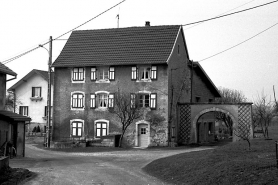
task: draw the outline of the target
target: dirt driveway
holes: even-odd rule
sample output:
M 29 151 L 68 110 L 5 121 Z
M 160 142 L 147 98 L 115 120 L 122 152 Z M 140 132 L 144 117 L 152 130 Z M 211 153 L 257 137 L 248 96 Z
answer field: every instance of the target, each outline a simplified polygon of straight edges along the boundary
M 159 180 L 146 174 L 140 169 L 153 160 L 160 158 L 181 153 L 188 152 L 210 149 L 209 147 L 189 148 L 173 149 L 174 150 L 166 149 L 168 150 L 160 149 L 135 149 L 124 151 L 119 151 L 96 153 L 70 153 L 51 151 L 40 149 L 30 144 L 26 144 L 26 158 L 15 158 L 10 161 L 10 166 L 14 168 L 26 168 L 38 174 L 38 176 L 23 184 L 42 185 L 56 184 L 67 185 L 75 184 L 82 185 L 80 184 L 101 185 L 157 185 L 166 184 Z

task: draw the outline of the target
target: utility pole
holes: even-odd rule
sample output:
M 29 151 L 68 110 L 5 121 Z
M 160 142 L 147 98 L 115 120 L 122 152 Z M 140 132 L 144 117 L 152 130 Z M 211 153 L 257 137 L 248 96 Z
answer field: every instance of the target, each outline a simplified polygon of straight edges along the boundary
M 52 56 L 52 36 L 50 36 L 49 45 L 49 54 L 48 71 L 48 86 L 47 103 L 47 134 L 46 132 L 47 136 L 47 147 L 50 148 L 50 133 L 51 119 L 52 115 L 51 117 L 51 72 Z

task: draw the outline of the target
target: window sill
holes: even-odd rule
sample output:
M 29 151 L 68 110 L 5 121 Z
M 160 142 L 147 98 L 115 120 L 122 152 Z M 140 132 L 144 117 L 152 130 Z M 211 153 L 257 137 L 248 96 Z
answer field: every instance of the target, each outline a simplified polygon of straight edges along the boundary
M 136 82 L 152 82 L 152 80 L 151 79 L 148 79 L 144 80 L 136 80 Z
M 30 97 L 31 101 L 37 101 L 35 102 L 40 101 L 44 98 L 40 97 Z
M 86 108 L 71 108 L 71 110 L 82 111 Z
M 94 110 L 98 111 L 107 111 L 109 109 L 106 107 L 99 107 Z
M 105 79 L 101 80 L 97 80 L 96 83 L 110 83 L 110 80 L 108 79 L 103 80 Z
M 85 80 L 81 81 L 73 81 L 73 80 L 70 82 L 75 83 L 85 83 Z

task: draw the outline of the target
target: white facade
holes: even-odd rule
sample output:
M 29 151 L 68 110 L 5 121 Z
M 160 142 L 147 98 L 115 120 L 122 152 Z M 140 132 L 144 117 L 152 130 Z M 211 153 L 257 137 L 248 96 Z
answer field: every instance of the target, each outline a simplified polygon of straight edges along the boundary
M 41 75 L 37 73 L 32 71 L 27 76 L 22 79 L 16 84 L 14 89 L 13 89 L 16 95 L 17 101 L 19 102 L 16 108 L 16 113 L 22 114 L 27 116 L 31 118 L 31 123 L 28 127 L 28 131 L 31 132 L 35 126 L 39 126 L 42 132 L 43 130 L 44 132 L 44 126 L 46 126 L 47 121 L 46 112 L 47 102 L 48 84 L 47 80 Z M 34 88 L 36 88 L 40 89 L 39 95 L 37 96 L 38 92 L 34 93 Z M 27 111 L 26 113 L 26 108 L 25 109 L 23 114 L 22 111 L 20 107 L 27 107 Z M 53 97 L 53 85 L 51 85 L 51 97 Z M 51 106 L 52 106 L 53 102 L 52 100 L 51 102 Z

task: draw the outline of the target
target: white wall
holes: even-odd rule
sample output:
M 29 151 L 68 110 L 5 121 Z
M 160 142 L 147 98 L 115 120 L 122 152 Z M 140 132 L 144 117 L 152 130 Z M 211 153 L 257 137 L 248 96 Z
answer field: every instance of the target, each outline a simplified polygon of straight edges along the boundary
M 46 124 L 46 120 L 43 119 L 44 116 L 45 106 L 47 106 L 47 92 L 48 88 L 47 81 L 39 75 L 35 74 L 34 75 L 30 77 L 27 81 L 22 83 L 21 85 L 17 87 L 15 92 L 18 100 L 22 103 L 21 104 L 17 106 L 17 108 L 16 112 L 19 113 L 19 106 L 28 106 L 28 116 L 33 120 L 30 122 L 40 123 L 44 125 Z M 32 95 L 32 87 L 41 87 L 41 91 L 42 100 L 35 101 L 30 99 Z M 53 85 L 52 87 L 52 98 L 53 96 Z M 50 104 L 52 105 L 53 100 Z

